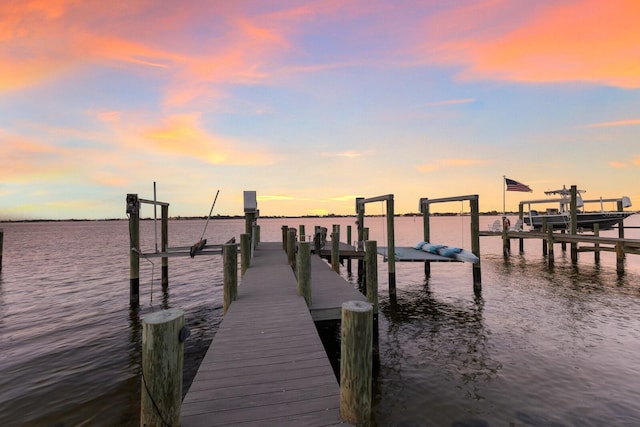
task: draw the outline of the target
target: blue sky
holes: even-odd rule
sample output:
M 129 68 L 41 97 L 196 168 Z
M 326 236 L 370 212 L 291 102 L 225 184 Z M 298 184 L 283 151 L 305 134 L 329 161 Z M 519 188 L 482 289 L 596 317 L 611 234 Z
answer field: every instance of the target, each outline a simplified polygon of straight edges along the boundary
M 516 210 L 520 198 L 542 198 L 545 190 L 576 184 L 591 198 L 629 196 L 639 204 L 640 144 L 637 137 L 640 126 L 640 4 L 634 1 L 568 0 L 530 2 L 522 0 L 406 1 L 319 1 L 155 2 L 136 0 L 115 6 L 96 1 L 32 1 L 0 3 L 0 219 L 123 218 L 126 193 L 152 199 L 155 180 L 160 200 L 171 203 L 170 215 L 206 215 L 216 190 L 221 190 L 215 214 L 242 214 L 242 190 L 256 190 L 262 215 L 353 214 L 354 198 L 394 193 L 397 213 L 416 212 L 419 198 L 479 194 L 481 211 L 502 210 L 502 176 L 530 184 L 534 193 L 507 193 L 507 210 Z M 437 209 L 458 211 L 460 206 L 440 205 Z

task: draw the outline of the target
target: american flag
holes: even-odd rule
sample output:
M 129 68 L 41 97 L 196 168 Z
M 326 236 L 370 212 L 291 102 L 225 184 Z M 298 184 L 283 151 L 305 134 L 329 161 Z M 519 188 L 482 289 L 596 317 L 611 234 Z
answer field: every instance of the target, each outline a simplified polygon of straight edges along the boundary
M 533 190 L 527 185 L 523 184 L 519 182 L 505 177 L 506 186 L 506 190 L 509 191 L 532 192 Z

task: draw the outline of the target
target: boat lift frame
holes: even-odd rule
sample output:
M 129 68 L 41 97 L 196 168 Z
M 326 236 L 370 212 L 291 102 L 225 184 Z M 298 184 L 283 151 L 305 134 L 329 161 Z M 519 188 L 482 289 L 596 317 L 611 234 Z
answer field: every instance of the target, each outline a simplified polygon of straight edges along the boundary
M 471 240 L 472 252 L 479 258 L 478 262 L 473 264 L 473 286 L 476 293 L 481 291 L 481 274 L 479 224 L 479 195 L 466 195 L 432 199 L 426 198 L 420 198 L 419 205 L 419 209 L 423 216 L 423 234 L 424 241 L 430 242 L 430 205 L 436 203 L 442 203 L 467 200 L 470 202 L 471 218 L 471 222 L 470 226 L 471 232 Z M 430 274 L 430 266 L 428 262 L 425 263 L 425 274 Z

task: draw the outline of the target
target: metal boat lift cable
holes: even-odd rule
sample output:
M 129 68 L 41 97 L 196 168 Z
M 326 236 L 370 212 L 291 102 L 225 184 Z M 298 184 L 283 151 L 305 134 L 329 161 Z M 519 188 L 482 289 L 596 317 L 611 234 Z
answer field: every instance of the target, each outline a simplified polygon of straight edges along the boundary
M 202 240 L 204 237 L 205 232 L 213 210 L 217 200 L 218 196 L 220 190 L 218 189 L 216 193 L 215 197 L 205 224 L 205 226 L 200 240 Z

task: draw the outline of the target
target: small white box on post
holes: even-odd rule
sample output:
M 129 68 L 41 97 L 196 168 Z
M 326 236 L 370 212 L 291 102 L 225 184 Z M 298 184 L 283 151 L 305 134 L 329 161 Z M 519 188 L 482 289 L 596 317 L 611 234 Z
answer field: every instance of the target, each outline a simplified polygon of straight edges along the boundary
M 256 191 L 244 191 L 244 212 L 247 213 L 255 213 L 257 210 L 257 200 Z

